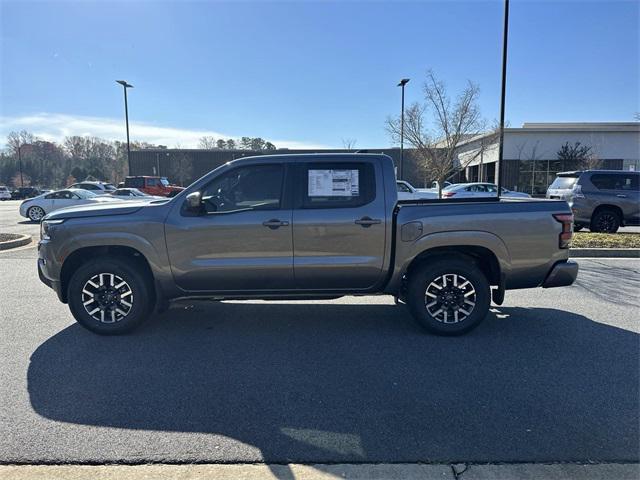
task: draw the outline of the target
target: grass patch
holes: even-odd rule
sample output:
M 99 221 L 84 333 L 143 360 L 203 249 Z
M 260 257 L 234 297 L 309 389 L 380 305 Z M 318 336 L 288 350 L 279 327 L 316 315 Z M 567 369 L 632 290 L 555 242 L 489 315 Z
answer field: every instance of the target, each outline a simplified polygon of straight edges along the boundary
M 640 233 L 621 233 L 611 234 L 584 232 L 574 232 L 573 238 L 571 246 L 574 248 L 640 248 Z

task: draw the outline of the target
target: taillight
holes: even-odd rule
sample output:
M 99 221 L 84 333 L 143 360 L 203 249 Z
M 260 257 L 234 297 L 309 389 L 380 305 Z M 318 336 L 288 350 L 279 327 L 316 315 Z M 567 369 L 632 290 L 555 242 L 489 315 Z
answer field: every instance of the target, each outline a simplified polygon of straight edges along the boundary
M 452 197 L 457 193 L 453 192 L 443 192 L 443 197 L 448 198 Z
M 573 231 L 573 218 L 574 218 L 572 214 L 553 214 L 554 219 L 562 224 L 562 230 L 559 236 L 559 248 L 566 249 L 570 247 Z

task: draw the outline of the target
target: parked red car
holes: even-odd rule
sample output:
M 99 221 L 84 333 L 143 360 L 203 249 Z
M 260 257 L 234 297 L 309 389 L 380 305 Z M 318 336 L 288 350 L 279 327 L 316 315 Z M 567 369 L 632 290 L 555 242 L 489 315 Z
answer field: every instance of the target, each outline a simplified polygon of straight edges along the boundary
M 136 188 L 141 191 L 150 195 L 162 196 L 167 197 L 172 197 L 181 192 L 185 188 L 175 185 L 171 185 L 166 177 L 148 176 L 130 176 L 125 178 L 124 187 L 129 188 Z

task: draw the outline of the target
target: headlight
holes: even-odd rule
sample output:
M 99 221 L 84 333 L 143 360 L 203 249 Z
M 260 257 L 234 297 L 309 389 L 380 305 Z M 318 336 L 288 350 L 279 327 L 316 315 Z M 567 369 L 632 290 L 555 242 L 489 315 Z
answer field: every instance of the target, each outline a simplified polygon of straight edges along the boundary
M 59 219 L 57 220 L 43 220 L 40 225 L 40 238 L 44 240 L 50 240 L 53 231 L 56 225 L 61 225 L 64 221 L 64 219 Z

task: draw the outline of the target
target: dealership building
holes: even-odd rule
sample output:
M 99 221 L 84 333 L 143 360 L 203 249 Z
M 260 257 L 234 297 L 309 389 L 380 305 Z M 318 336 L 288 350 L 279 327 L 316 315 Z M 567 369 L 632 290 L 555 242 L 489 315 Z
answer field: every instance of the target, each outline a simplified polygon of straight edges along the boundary
M 557 172 L 588 168 L 624 170 L 640 170 L 640 122 L 622 123 L 525 123 L 521 128 L 506 128 L 504 134 L 504 149 L 503 184 L 506 188 L 542 196 Z M 215 168 L 231 160 L 254 155 L 314 153 L 345 153 L 351 151 L 342 149 L 296 150 L 283 149 L 258 151 L 215 149 L 210 150 L 192 149 L 145 149 L 131 151 L 131 174 L 136 175 L 153 175 L 166 176 L 173 182 L 186 185 Z M 474 182 L 480 181 L 495 183 L 498 157 L 498 141 L 494 132 L 471 137 L 461 143 L 457 157 L 461 170 L 452 180 Z M 404 178 L 417 187 L 421 187 L 431 180 L 414 156 L 412 149 L 404 149 Z M 589 161 L 573 161 L 560 159 L 558 153 L 565 144 L 572 146 L 578 144 L 589 149 Z M 398 166 L 400 162 L 400 148 L 367 148 L 367 152 L 388 154 Z

